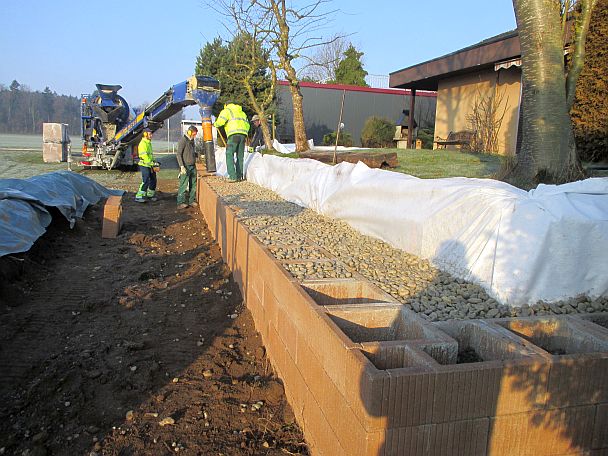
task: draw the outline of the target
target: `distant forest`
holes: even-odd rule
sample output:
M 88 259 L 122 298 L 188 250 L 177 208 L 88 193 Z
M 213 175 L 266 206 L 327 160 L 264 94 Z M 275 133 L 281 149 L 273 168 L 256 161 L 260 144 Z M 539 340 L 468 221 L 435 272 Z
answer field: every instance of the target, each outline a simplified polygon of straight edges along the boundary
M 14 80 L 8 87 L 0 83 L 0 133 L 35 134 L 41 134 L 43 122 L 69 123 L 69 134 L 78 135 L 80 131 L 80 99 L 76 97 L 57 94 L 46 87 L 44 91 L 32 91 L 27 87 Z

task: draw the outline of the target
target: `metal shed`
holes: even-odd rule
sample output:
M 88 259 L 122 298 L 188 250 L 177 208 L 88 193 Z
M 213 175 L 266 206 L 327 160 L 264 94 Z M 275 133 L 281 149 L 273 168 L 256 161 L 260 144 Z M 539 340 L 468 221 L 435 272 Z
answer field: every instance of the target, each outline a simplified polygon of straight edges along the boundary
M 335 131 L 338 123 L 342 94 L 345 93 L 344 111 L 343 115 L 344 131 L 351 135 L 354 145 L 361 146 L 360 136 L 365 122 L 371 116 L 385 117 L 396 124 L 403 111 L 410 108 L 410 91 L 401 89 L 382 89 L 345 85 L 300 82 L 303 97 L 304 115 L 307 137 L 313 139 L 316 145 L 322 145 L 324 135 Z M 294 137 L 293 126 L 293 110 L 288 81 L 279 81 L 277 92 L 278 115 L 280 122 L 276 129 L 277 138 L 281 143 L 293 142 Z M 419 128 L 433 128 L 435 121 L 436 93 L 419 91 L 416 94 L 416 110 L 414 116 Z

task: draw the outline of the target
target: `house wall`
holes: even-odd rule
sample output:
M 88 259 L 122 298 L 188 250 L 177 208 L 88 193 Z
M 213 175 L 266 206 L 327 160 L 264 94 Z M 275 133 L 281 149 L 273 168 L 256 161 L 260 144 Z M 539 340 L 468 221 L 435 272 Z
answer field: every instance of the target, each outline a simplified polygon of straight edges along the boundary
M 510 155 L 515 153 L 519 108 L 521 71 L 517 66 L 497 71 L 489 69 L 445 79 L 439 82 L 437 97 L 437 107 L 435 121 L 435 136 L 446 138 L 450 131 L 461 131 L 469 129 L 467 118 L 472 111 L 476 99 L 480 96 L 488 96 L 495 92 L 504 96 L 498 115 L 504 115 L 498 138 L 500 154 Z

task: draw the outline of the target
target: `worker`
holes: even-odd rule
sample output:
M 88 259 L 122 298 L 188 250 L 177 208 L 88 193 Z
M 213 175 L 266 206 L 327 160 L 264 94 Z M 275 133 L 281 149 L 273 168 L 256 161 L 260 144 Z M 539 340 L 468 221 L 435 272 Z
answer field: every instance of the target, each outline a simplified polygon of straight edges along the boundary
M 217 129 L 224 126 L 227 138 L 226 157 L 228 176 L 229 182 L 236 182 L 244 179 L 243 169 L 244 153 L 246 140 L 250 125 L 245 114 L 241 106 L 231 103 L 224 106 L 224 108 L 220 113 L 214 124 Z
M 184 209 L 190 206 L 194 207 L 198 205 L 196 201 L 196 182 L 197 176 L 195 166 L 197 154 L 196 154 L 194 141 L 199 129 L 192 125 L 187 130 L 184 136 L 179 140 L 176 155 L 177 160 L 180 167 L 179 180 L 179 186 L 177 196 L 178 209 Z M 188 202 L 186 202 L 186 191 L 188 191 Z
M 259 151 L 265 145 L 264 142 L 263 133 L 259 116 L 257 114 L 252 117 L 251 122 L 254 129 L 254 133 L 250 144 L 250 148 L 249 152 Z
M 136 195 L 135 202 L 144 203 L 148 200 L 157 201 L 156 192 L 156 186 L 157 182 L 156 173 L 153 168 L 157 165 L 153 156 L 151 138 L 152 140 L 152 131 L 146 127 L 143 132 L 143 136 L 138 146 L 139 166 L 142 176 L 142 182 Z

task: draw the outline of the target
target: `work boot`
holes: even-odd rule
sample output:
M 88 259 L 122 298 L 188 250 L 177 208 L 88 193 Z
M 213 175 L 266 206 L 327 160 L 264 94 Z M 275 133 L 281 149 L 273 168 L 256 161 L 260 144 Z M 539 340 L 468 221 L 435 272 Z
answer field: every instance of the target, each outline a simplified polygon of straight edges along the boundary
M 141 203 L 145 203 L 147 202 L 145 198 L 141 197 L 136 197 L 135 200 L 135 202 Z
M 195 201 L 189 205 L 192 207 L 198 207 L 198 203 Z
M 177 205 L 178 210 L 179 209 L 185 209 L 189 207 L 189 205 L 184 203 Z

